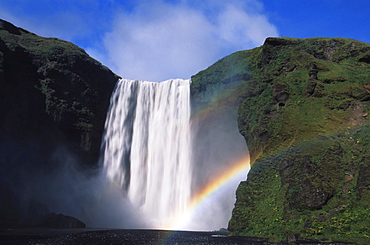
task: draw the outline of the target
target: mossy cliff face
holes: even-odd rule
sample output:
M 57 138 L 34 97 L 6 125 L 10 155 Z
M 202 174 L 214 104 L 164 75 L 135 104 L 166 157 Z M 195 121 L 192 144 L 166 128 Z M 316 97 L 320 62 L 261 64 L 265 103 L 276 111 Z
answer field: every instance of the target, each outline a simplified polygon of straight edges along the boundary
M 0 20 L 0 146 L 0 197 L 1 201 L 0 214 L 0 225 L 15 225 L 25 221 L 28 210 L 33 216 L 41 212 L 42 208 L 37 199 L 32 206 L 24 200 L 31 192 L 24 193 L 42 181 L 42 174 L 49 176 L 52 170 L 58 169 L 60 164 L 68 164 L 72 159 L 82 165 L 97 166 L 106 113 L 108 109 L 110 97 L 118 77 L 105 67 L 87 55 L 85 51 L 71 43 L 54 38 L 44 38 L 17 27 L 5 21 Z
M 369 171 L 370 163 L 370 126 L 368 113 L 370 109 L 370 45 L 353 40 L 318 38 L 306 39 L 268 38 L 263 46 L 252 50 L 238 52 L 219 61 L 209 68 L 193 77 L 194 96 L 207 92 L 207 85 L 232 80 L 237 86 L 233 97 L 240 101 L 238 123 L 240 132 L 245 138 L 251 155 L 252 165 L 247 180 L 241 183 L 237 191 L 237 199 L 229 225 L 229 230 L 235 235 L 241 235 L 267 237 L 276 241 L 303 239 L 341 240 L 352 241 L 365 244 L 369 243 L 370 183 Z

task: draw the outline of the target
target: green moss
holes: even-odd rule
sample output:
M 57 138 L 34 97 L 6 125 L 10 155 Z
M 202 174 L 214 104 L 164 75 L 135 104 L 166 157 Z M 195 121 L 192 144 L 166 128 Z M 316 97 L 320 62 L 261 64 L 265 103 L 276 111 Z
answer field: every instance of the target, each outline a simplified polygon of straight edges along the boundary
M 360 130 L 351 128 L 343 131 L 338 134 L 305 141 L 267 158 L 259 158 L 253 166 L 248 176 L 248 180 L 240 185 L 237 192 L 237 201 L 229 227 L 233 235 L 258 236 L 272 238 L 272 241 L 281 241 L 293 236 L 300 238 L 313 239 L 325 241 L 331 240 L 354 241 L 366 245 L 368 230 L 366 223 L 370 222 L 370 217 L 365 215 L 369 208 L 368 194 L 363 193 L 359 200 L 358 183 L 357 178 L 360 173 L 360 167 L 363 163 L 363 157 L 368 156 L 367 150 L 370 144 L 360 144 L 362 139 L 368 136 L 368 126 L 363 126 Z M 329 193 L 327 200 L 322 201 L 319 196 L 324 194 Z M 317 188 L 320 190 L 315 197 Z
M 237 198 L 246 199 L 244 205 L 236 205 L 233 211 L 233 215 L 237 215 L 246 219 L 248 219 L 248 222 L 239 223 L 232 219 L 229 224 L 229 226 L 236 230 L 231 235 L 240 235 L 275 238 L 281 234 L 281 224 L 284 222 L 283 217 L 283 211 L 281 207 L 284 201 L 284 196 L 282 196 L 280 191 L 281 185 L 279 174 L 275 171 L 269 172 L 268 166 L 264 166 L 257 170 L 262 178 L 258 180 L 261 182 L 254 182 L 257 186 L 253 184 L 248 184 L 245 182 L 241 183 L 237 192 Z M 258 205 L 254 205 L 253 201 L 254 197 L 262 200 L 265 200 Z
M 338 240 L 349 241 L 365 244 L 369 242 L 368 231 L 365 225 L 370 223 L 368 213 L 370 174 L 367 167 L 370 163 L 369 151 L 370 135 L 369 121 L 366 113 L 370 111 L 370 65 L 367 59 L 370 45 L 350 39 L 313 38 L 309 39 L 279 38 L 268 38 L 263 46 L 252 50 L 238 52 L 223 59 L 193 77 L 192 91 L 193 101 L 201 101 L 208 90 L 218 86 L 220 92 L 234 82 L 239 88 L 224 96 L 234 95 L 234 102 L 240 102 L 238 114 L 238 124 L 240 132 L 245 138 L 251 155 L 252 165 L 247 181 L 241 183 L 237 191 L 237 200 L 229 226 L 232 234 L 252 236 L 268 237 L 275 241 L 311 238 L 325 241 Z

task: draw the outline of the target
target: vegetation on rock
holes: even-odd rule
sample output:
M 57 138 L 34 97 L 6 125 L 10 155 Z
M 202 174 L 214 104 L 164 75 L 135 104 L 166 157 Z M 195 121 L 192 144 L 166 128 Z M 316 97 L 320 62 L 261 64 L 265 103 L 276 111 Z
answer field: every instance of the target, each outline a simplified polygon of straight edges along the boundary
M 237 199 L 229 225 L 229 230 L 235 235 L 242 235 L 268 237 L 274 241 L 293 241 L 297 239 L 340 240 L 365 244 L 370 241 L 369 231 L 370 215 L 369 193 L 370 125 L 368 115 L 370 108 L 370 45 L 350 39 L 328 38 L 295 39 L 290 38 L 268 38 L 263 46 L 250 50 L 237 52 L 217 62 L 206 70 L 199 73 L 192 78 L 193 100 L 202 100 L 204 94 L 212 92 L 218 86 L 227 89 L 229 98 L 240 104 L 238 122 L 240 132 L 245 138 L 251 155 L 252 165 L 247 180 L 241 183 L 237 191 Z

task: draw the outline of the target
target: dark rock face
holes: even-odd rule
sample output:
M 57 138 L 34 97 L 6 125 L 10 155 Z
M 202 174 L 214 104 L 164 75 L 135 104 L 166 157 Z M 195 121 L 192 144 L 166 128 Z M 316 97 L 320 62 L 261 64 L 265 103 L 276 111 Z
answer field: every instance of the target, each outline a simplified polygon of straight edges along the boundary
M 278 38 L 274 38 L 270 37 L 265 40 L 265 45 L 280 46 L 290 45 L 293 44 L 293 41 L 286 39 Z
M 44 218 L 43 217 L 42 221 L 37 225 L 41 227 L 58 228 L 85 228 L 86 224 L 76 218 L 72 217 L 61 214 L 50 213 L 52 214 L 50 214 Z
M 109 106 L 110 97 L 118 77 L 97 61 L 88 56 L 84 50 L 68 42 L 54 38 L 43 38 L 17 27 L 0 19 L 0 116 L 0 152 L 1 156 L 0 185 L 7 190 L 7 197 L 0 196 L 1 200 L 8 200 L 2 207 L 15 207 L 14 203 L 19 201 L 14 193 L 27 186 L 24 177 L 30 169 L 36 172 L 42 169 L 55 168 L 52 158 L 56 148 L 61 147 L 76 158 L 81 165 L 90 166 L 96 166 L 99 154 L 106 113 Z M 17 213 L 5 220 L 1 219 L 0 224 L 17 223 L 21 214 L 14 211 L 10 212 L 7 208 L 2 213 Z
M 359 171 L 356 189 L 358 190 L 357 194 L 359 198 L 365 198 L 368 193 L 369 186 L 370 180 L 370 156 L 367 156 L 363 158 L 361 163 L 359 166 Z
M 369 84 L 370 68 L 368 61 L 370 45 L 349 39 L 312 38 L 308 39 L 278 38 L 268 38 L 262 47 L 251 50 L 237 52 L 217 62 L 208 69 L 197 74 L 191 86 L 207 88 L 207 81 L 212 86 L 237 74 L 247 74 L 251 75 L 238 82 L 238 88 L 231 97 L 236 101 L 240 101 L 238 123 L 240 132 L 246 140 L 251 157 L 252 166 L 246 181 L 240 184 L 236 194 L 237 198 L 228 229 L 235 235 L 242 235 L 268 237 L 273 241 L 291 241 L 302 238 L 348 240 L 364 244 L 369 244 L 368 230 L 369 217 L 366 213 L 370 212 L 369 198 L 368 158 L 370 154 L 370 122 L 368 121 L 370 88 Z M 212 77 L 210 71 L 217 71 Z
M 289 94 L 287 90 L 287 86 L 284 84 L 275 83 L 272 90 L 273 96 L 275 100 L 278 104 L 280 106 L 284 106 L 285 104 L 285 103 L 289 97 Z
M 0 83 L 2 88 L 1 93 L 1 114 L 6 119 L 0 122 L 1 134 L 5 136 L 10 135 L 24 138 L 25 134 L 32 134 L 31 137 L 39 135 L 47 141 L 43 135 L 47 135 L 54 140 L 49 140 L 48 144 L 56 145 L 62 143 L 71 144 L 80 153 L 96 161 L 100 146 L 100 141 L 105 119 L 105 114 L 109 105 L 109 99 L 118 77 L 98 62 L 91 58 L 81 49 L 68 42 L 52 38 L 43 38 L 16 27 L 9 23 L 0 21 Z

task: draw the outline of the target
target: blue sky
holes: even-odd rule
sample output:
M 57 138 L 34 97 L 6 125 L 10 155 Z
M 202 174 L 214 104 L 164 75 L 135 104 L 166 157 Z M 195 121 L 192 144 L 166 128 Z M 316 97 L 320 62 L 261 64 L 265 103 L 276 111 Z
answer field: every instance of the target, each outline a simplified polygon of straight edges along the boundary
M 281 36 L 301 38 L 314 37 L 346 37 L 370 43 L 370 1 L 366 0 L 256 0 L 107 0 L 1 0 L 0 9 L 0 17 L 18 26 L 42 36 L 59 38 L 70 41 L 83 48 L 92 56 L 124 78 L 158 81 L 174 78 L 188 78 L 201 70 L 206 68 L 219 59 L 235 51 L 253 48 L 262 45 L 267 36 Z

